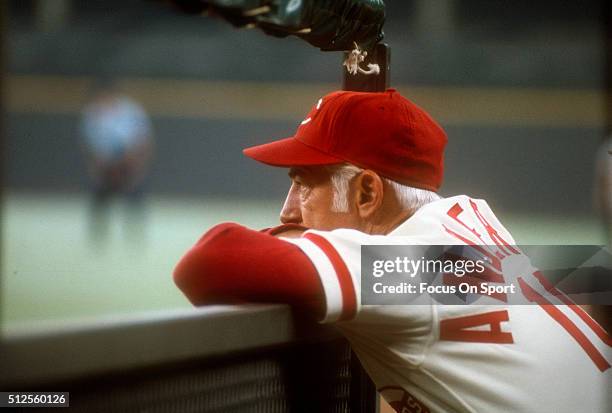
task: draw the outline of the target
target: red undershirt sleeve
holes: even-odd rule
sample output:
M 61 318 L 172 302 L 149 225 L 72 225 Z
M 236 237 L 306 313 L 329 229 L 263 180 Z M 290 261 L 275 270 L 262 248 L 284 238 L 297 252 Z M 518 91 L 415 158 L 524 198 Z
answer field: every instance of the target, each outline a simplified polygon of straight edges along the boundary
M 178 287 L 194 305 L 219 303 L 254 302 L 265 302 L 286 303 L 310 312 L 319 320 L 325 312 L 325 302 L 324 293 L 318 273 L 309 258 L 297 246 L 262 232 L 254 231 L 234 223 L 225 223 L 216 226 L 203 235 L 201 239 L 185 254 L 176 267 L 174 273 L 174 281 Z

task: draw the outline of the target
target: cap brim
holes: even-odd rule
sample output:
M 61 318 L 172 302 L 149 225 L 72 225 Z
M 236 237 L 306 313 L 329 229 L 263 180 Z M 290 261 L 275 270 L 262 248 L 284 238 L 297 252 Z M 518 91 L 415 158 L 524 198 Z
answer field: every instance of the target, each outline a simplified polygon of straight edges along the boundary
M 345 162 L 341 159 L 330 155 L 309 146 L 292 137 L 244 149 L 243 153 L 250 158 L 269 165 L 282 167 L 335 164 Z

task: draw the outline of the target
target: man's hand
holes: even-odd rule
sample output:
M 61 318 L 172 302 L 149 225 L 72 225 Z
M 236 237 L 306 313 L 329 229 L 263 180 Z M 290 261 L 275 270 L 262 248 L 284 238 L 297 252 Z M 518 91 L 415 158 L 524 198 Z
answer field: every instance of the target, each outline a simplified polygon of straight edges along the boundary
M 295 229 L 288 229 L 288 230 L 281 232 L 277 234 L 274 234 L 275 237 L 290 238 L 297 238 L 301 237 L 301 236 L 305 230 Z
M 300 238 L 301 234 L 309 229 L 298 224 L 294 224 L 290 223 L 291 224 L 285 224 L 275 227 L 264 230 L 262 232 L 276 237 L 293 238 Z

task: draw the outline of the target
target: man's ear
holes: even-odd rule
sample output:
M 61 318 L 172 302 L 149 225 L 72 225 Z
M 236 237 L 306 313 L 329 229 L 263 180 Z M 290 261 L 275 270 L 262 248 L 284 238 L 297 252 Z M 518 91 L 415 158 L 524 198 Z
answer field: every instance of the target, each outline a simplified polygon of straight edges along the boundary
M 355 178 L 354 185 L 354 199 L 357 210 L 361 218 L 370 218 L 378 212 L 382 206 L 383 200 L 383 182 L 379 175 L 373 171 L 369 170 L 364 170 Z

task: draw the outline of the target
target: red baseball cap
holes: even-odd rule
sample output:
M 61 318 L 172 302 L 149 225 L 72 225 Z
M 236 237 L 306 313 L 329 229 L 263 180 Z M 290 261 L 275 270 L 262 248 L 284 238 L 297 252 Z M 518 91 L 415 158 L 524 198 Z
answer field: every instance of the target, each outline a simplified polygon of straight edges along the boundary
M 447 139 L 445 132 L 425 111 L 392 89 L 379 93 L 339 91 L 328 94 L 319 100 L 298 128 L 294 136 L 265 144 L 248 148 L 243 151 L 245 155 L 266 164 L 285 167 L 335 164 L 347 162 L 365 169 L 370 169 L 387 178 L 409 186 L 436 191 L 441 187 L 443 175 L 443 154 Z

